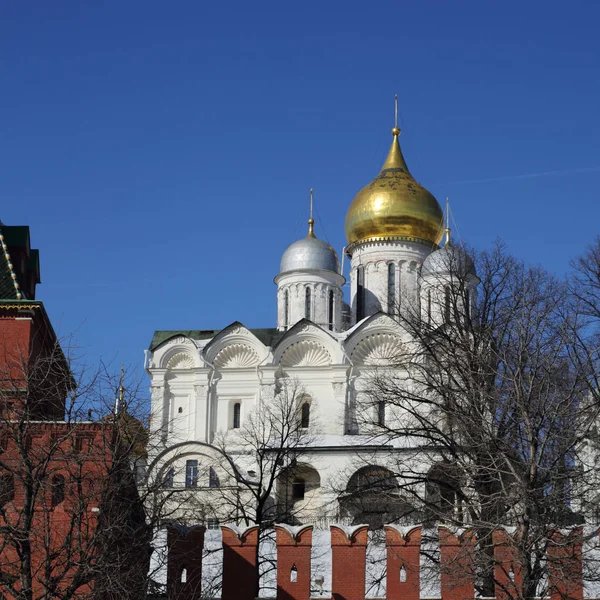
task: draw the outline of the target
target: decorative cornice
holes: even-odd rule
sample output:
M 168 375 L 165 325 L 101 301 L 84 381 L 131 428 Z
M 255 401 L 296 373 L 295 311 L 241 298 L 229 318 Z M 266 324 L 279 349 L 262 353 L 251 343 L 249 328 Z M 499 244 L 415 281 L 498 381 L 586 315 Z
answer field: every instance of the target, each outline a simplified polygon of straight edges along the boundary
M 346 256 L 351 257 L 354 250 L 361 246 L 381 244 L 388 242 L 402 241 L 407 242 L 418 243 L 426 246 L 433 251 L 439 249 L 439 246 L 426 239 L 422 238 L 406 236 L 376 236 L 357 241 L 349 245 L 346 249 Z
M 41 304 L 20 303 L 14 304 L 15 303 L 6 304 L 0 303 L 0 309 L 5 309 L 7 310 L 12 309 L 27 310 L 40 309 Z

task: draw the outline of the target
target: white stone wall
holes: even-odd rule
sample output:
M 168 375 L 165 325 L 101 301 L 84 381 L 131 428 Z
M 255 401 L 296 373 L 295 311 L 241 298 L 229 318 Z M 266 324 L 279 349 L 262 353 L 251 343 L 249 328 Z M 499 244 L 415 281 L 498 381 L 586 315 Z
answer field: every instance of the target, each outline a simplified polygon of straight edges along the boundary
M 273 348 L 265 347 L 245 326 L 235 323 L 210 340 L 194 341 L 180 336 L 166 342 L 154 351 L 149 363 L 151 380 L 153 417 L 152 428 L 162 442 L 150 448 L 151 477 L 162 477 L 171 465 L 177 468 L 176 485 L 184 485 L 185 461 L 194 457 L 206 467 L 218 465 L 221 458 L 209 449 L 224 435 L 238 461 L 248 470 L 252 470 L 253 456 L 240 447 L 238 433 L 233 429 L 233 405 L 240 402 L 242 429 L 250 414 L 273 401 L 283 382 L 299 382 L 304 399 L 310 402 L 310 424 L 307 432 L 311 447 L 300 457 L 305 469 L 316 471 L 319 483 L 297 508 L 307 518 L 319 518 L 336 511 L 335 492 L 346 485 L 353 472 L 368 464 L 384 465 L 394 459 L 387 452 L 361 449 L 363 445 L 372 446 L 373 424 L 365 423 L 356 407 L 356 399 L 369 388 L 368 375 L 372 367 L 378 367 L 410 342 L 397 321 L 386 315 L 375 315 L 349 332 L 330 332 L 311 323 L 301 323 L 286 332 Z
M 404 306 L 416 306 L 419 296 L 419 275 L 421 264 L 433 249 L 420 243 L 404 241 L 388 241 L 386 242 L 366 242 L 358 245 L 352 250 L 350 279 L 351 283 L 351 295 L 352 323 L 358 322 L 357 310 L 358 269 L 362 267 L 364 274 L 364 293 L 365 297 L 363 318 L 374 314 L 380 311 L 395 315 Z M 395 292 L 392 303 L 388 297 L 389 264 L 395 265 Z
M 341 287 L 345 280 L 342 276 L 331 271 L 313 271 L 305 270 L 281 274 L 275 280 L 278 286 L 277 295 L 278 317 L 277 328 L 282 331 L 289 329 L 302 319 L 307 318 L 306 311 L 306 288 L 310 289 L 311 294 L 310 313 L 308 319 L 324 329 L 329 329 L 329 295 L 332 291 L 334 295 L 333 310 L 333 331 L 339 332 L 342 328 L 342 292 Z M 285 293 L 288 293 L 288 311 L 286 316 L 285 305 Z

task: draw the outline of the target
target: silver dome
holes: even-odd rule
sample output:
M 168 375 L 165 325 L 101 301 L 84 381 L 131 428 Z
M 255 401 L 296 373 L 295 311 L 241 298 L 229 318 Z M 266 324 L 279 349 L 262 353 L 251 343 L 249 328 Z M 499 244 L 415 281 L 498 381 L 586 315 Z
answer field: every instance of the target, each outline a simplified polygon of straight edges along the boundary
M 327 270 L 339 273 L 339 260 L 336 252 L 329 244 L 315 237 L 308 236 L 291 244 L 285 251 L 282 257 L 280 265 L 280 273 L 299 270 Z
M 430 254 L 424 261 L 422 265 L 421 272 L 422 277 L 444 274 L 454 274 L 460 277 L 465 277 L 469 275 L 476 276 L 476 270 L 473 262 L 466 252 L 462 248 L 454 246 L 450 244 L 446 245 Z

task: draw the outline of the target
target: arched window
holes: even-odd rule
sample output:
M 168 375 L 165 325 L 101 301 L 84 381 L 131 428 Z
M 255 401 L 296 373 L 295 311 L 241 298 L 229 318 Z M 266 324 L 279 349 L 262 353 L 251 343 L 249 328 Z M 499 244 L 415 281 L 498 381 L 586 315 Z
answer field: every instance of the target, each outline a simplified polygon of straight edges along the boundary
M 284 290 L 284 307 L 283 324 L 285 328 L 287 328 L 289 323 L 289 294 L 288 290 Z
M 8 503 L 14 500 L 15 493 L 14 478 L 12 474 L 8 473 L 0 474 L 0 507 L 2 507 Z
M 360 469 L 352 475 L 347 486 L 347 491 L 355 493 L 359 492 L 368 493 L 378 493 L 382 491 L 389 491 L 396 490 L 398 486 L 394 474 L 386 468 L 377 466 L 367 466 Z
M 406 570 L 404 566 L 403 566 L 400 568 L 399 577 L 400 582 L 404 582 L 403 583 L 407 581 L 407 574 Z
M 295 564 L 291 567 L 290 574 L 290 582 L 297 582 L 297 577 L 298 573 L 296 565 Z
M 302 404 L 301 409 L 301 428 L 307 428 L 309 427 L 310 417 L 310 403 L 306 402 Z
M 387 298 L 388 305 L 388 313 L 391 314 L 395 311 L 396 307 L 395 297 L 396 287 L 396 271 L 394 263 L 388 263 L 388 300 Z
M 357 322 L 363 319 L 365 315 L 364 299 L 364 267 L 361 266 L 357 268 L 357 281 L 356 304 L 356 308 Z
M 182 568 L 180 576 L 180 582 L 183 583 L 187 583 L 187 570 L 186 568 Z
M 220 487 L 220 483 L 219 478 L 214 468 L 210 466 L 209 471 L 209 488 L 218 488 Z
M 329 330 L 334 330 L 334 291 L 330 289 L 328 296 L 328 326 Z
M 380 427 L 385 425 L 385 401 L 378 401 L 377 406 L 377 423 Z
M 51 502 L 52 508 L 60 504 L 64 501 L 65 495 L 65 479 L 63 475 L 56 475 L 52 478 L 51 485 Z
M 233 416 L 232 429 L 236 429 L 240 428 L 241 418 L 241 403 L 238 402 L 233 405 Z
M 198 460 L 186 460 L 186 473 L 185 486 L 188 488 L 193 487 L 197 487 L 198 475 Z
M 305 290 L 305 318 L 309 320 L 310 320 L 311 316 L 311 289 L 307 286 Z
M 445 301 L 444 305 L 445 311 L 445 322 L 448 323 L 450 322 L 451 308 L 451 294 L 450 287 L 446 286 L 444 290 L 445 296 Z

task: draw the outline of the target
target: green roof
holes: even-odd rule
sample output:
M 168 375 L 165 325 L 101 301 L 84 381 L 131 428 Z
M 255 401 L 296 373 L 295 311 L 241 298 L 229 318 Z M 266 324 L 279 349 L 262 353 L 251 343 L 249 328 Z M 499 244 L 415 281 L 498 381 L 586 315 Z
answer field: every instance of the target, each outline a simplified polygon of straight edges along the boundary
M 7 246 L 12 247 L 29 247 L 29 226 L 12 226 L 2 225 L 2 233 L 4 236 L 4 240 Z
M 0 299 L 17 300 L 17 293 L 12 276 L 14 272 L 23 298 L 35 295 L 35 284 L 40 282 L 39 250 L 30 248 L 30 237 L 29 226 L 8 226 L 0 223 L 0 229 L 6 249 L 0 249 Z M 9 253 L 13 264 L 12 273 L 5 252 Z M 34 275 L 33 286 L 31 282 L 30 273 Z M 26 263 L 21 262 L 25 257 Z
M 194 340 L 205 340 L 213 338 L 224 330 L 159 330 L 154 333 L 150 346 L 151 352 L 166 341 L 177 336 L 184 336 Z M 279 331 L 275 328 L 257 328 L 255 329 L 248 329 L 266 346 L 274 346 L 279 340 L 283 336 L 284 332 Z

